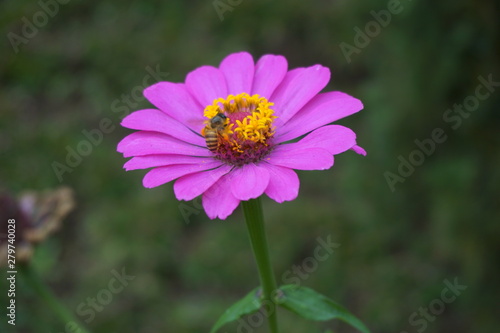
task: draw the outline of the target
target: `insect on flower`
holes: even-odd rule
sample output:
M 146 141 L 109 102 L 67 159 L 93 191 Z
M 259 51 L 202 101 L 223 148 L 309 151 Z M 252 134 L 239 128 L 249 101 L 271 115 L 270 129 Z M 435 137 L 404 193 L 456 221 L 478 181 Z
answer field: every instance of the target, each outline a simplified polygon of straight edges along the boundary
M 219 113 L 210 120 L 207 125 L 202 131 L 202 134 L 205 138 L 206 144 L 208 149 L 213 152 L 217 151 L 218 145 L 219 137 L 223 131 L 227 124 L 227 117 L 223 113 Z

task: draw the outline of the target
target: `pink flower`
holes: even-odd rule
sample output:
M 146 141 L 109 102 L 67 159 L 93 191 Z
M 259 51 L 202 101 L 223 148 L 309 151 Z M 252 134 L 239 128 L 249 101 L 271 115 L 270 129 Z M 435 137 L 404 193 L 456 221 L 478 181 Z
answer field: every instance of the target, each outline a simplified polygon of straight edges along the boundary
M 293 170 L 325 170 L 333 166 L 335 155 L 350 149 L 365 156 L 365 151 L 357 145 L 355 132 L 343 126 L 328 124 L 359 111 L 363 108 L 361 101 L 341 92 L 318 93 L 326 86 L 330 78 L 330 70 L 320 65 L 289 70 L 287 61 L 283 56 L 264 55 L 255 64 L 251 55 L 245 52 L 229 54 L 221 63 L 219 67 L 203 66 L 189 73 L 184 83 L 160 82 L 145 89 L 144 95 L 157 109 L 147 109 L 134 112 L 122 120 L 122 126 L 139 131 L 125 137 L 118 145 L 117 150 L 127 157 L 134 157 L 123 166 L 127 170 L 153 168 L 144 176 L 143 185 L 149 189 L 175 180 L 173 188 L 178 200 L 191 200 L 202 194 L 202 203 L 208 217 L 224 219 L 232 213 L 241 201 L 259 197 L 264 193 L 278 203 L 295 199 L 299 190 L 299 178 Z M 305 135 L 301 140 L 291 141 Z

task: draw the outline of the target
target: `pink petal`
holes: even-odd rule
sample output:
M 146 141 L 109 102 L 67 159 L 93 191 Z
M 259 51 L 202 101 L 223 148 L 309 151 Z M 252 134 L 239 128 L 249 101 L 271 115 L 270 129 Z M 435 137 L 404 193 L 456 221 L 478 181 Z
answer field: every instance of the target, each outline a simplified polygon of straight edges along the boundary
M 187 76 L 185 82 L 190 94 L 195 97 L 202 107 L 202 111 L 207 106 L 212 104 L 215 99 L 220 98 L 226 98 L 228 94 L 226 82 L 224 75 L 219 69 L 211 66 L 202 66 L 191 72 Z
M 339 154 L 352 148 L 356 143 L 356 134 L 350 129 L 346 127 L 338 125 L 328 125 L 315 130 L 296 143 L 292 144 L 298 149 L 301 148 L 305 149 L 310 148 L 321 148 L 326 150 L 333 155 Z M 287 144 L 282 145 L 287 147 Z
M 213 158 L 206 158 L 193 156 L 165 154 L 160 155 L 152 155 L 138 156 L 134 157 L 125 163 L 124 167 L 127 171 L 139 169 L 144 169 L 154 167 L 171 165 L 176 164 L 205 164 L 213 161 Z
M 335 91 L 319 94 L 314 98 L 303 108 L 299 111 L 285 124 L 280 128 L 277 129 L 277 142 L 283 142 L 296 138 L 317 128 L 328 124 L 337 120 L 343 118 L 359 111 L 364 107 L 361 101 L 344 93 Z
M 275 125 L 279 127 L 285 123 L 298 111 L 326 86 L 330 78 L 330 73 L 329 69 L 320 65 L 316 65 L 308 68 L 299 68 L 289 71 L 286 75 L 283 81 L 272 95 L 270 102 L 275 102 L 273 107 L 278 117 L 275 121 Z
M 231 189 L 234 196 L 240 200 L 247 200 L 256 198 L 263 194 L 269 183 L 269 171 L 264 167 L 251 163 L 234 169 L 231 174 Z
M 308 149 L 300 148 L 296 149 L 294 144 L 287 144 L 279 147 L 272 152 L 268 158 L 265 158 L 265 161 L 271 164 L 284 167 L 302 170 L 325 170 L 333 166 L 333 155 L 326 150 L 319 148 L 312 148 Z
M 208 149 L 197 146 L 195 146 L 173 138 L 170 136 L 161 133 L 142 131 L 131 134 L 127 136 L 118 144 L 117 151 L 123 153 L 124 157 L 138 156 L 156 154 L 174 154 L 198 156 L 204 156 L 208 157 L 213 155 Z
M 365 156 L 367 155 L 367 152 L 361 147 L 357 145 L 356 145 L 351 148 L 351 149 L 357 153 L 358 154 Z
M 222 61 L 219 67 L 225 77 L 227 85 L 228 94 L 236 95 L 244 92 L 250 94 L 254 75 L 254 62 L 252 56 L 246 52 L 241 52 L 239 53 L 235 53 L 228 56 Z M 224 98 L 227 96 L 218 96 Z
M 224 175 L 230 171 L 232 167 L 228 165 L 224 165 L 216 169 L 201 172 L 197 173 L 189 174 L 178 179 L 174 184 L 174 190 L 177 200 L 191 200 L 200 195 L 204 192 L 216 182 Z
M 127 128 L 138 130 L 152 131 L 164 133 L 181 140 L 190 143 L 201 146 L 205 146 L 205 139 L 199 134 L 195 133 L 179 122 L 160 110 L 152 109 L 147 109 L 134 112 L 130 114 L 122 120 L 121 125 Z
M 203 193 L 202 200 L 202 204 L 208 217 L 212 219 L 218 218 L 223 219 L 227 218 L 238 206 L 240 202 L 232 193 L 230 181 L 231 178 L 229 173 L 219 179 L 216 183 Z
M 266 195 L 267 195 L 272 199 L 279 203 L 286 201 L 294 200 L 298 195 L 300 182 L 298 177 L 296 173 L 292 170 L 288 168 L 278 166 L 266 163 L 265 166 L 269 172 L 270 176 L 269 184 L 265 191 Z
M 283 56 L 269 55 L 263 55 L 258 61 L 255 67 L 255 71 L 252 90 L 252 94 L 258 94 L 269 99 L 275 90 L 282 81 L 286 74 L 288 66 L 287 61 Z
M 155 168 L 151 170 L 145 175 L 143 179 L 143 183 L 144 187 L 149 188 L 155 187 L 169 182 L 175 179 L 185 175 L 206 170 L 215 168 L 221 166 L 221 161 L 215 161 L 210 163 L 200 164 L 172 165 Z
M 188 91 L 186 86 L 182 83 L 160 82 L 149 87 L 144 90 L 144 96 L 154 105 L 159 109 L 180 122 L 189 127 L 194 131 L 198 133 L 203 127 L 203 122 L 205 119 L 203 115 L 204 106 L 198 104 Z

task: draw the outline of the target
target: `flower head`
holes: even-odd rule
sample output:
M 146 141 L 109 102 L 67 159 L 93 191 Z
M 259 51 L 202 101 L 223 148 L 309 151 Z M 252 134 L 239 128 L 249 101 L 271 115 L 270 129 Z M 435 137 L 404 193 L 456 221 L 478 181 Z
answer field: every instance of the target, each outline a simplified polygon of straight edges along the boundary
M 33 256 L 35 245 L 43 241 L 51 234 L 60 228 L 63 220 L 75 206 L 73 191 L 67 187 L 60 187 L 54 190 L 47 190 L 42 192 L 32 191 L 27 191 L 22 194 L 18 200 L 14 198 L 6 192 L 0 192 L 0 226 L 2 234 L 0 238 L 0 266 L 7 266 L 7 261 L 8 245 L 15 245 L 16 262 L 29 262 Z
M 333 122 L 361 110 L 363 106 L 359 100 L 341 92 L 319 93 L 330 80 L 329 69 L 319 65 L 289 70 L 285 57 L 266 54 L 255 63 L 247 52 L 230 54 L 221 63 L 219 67 L 203 66 L 189 73 L 184 83 L 160 82 L 145 89 L 144 95 L 157 109 L 137 110 L 122 120 L 122 126 L 140 131 L 126 136 L 118 145 L 118 150 L 126 157 L 134 157 L 124 165 L 126 170 L 153 168 L 144 176 L 143 185 L 150 188 L 175 180 L 174 191 L 178 200 L 191 200 L 201 194 L 204 209 L 209 217 L 224 219 L 231 214 L 241 201 L 258 197 L 264 193 L 277 202 L 292 200 L 298 196 L 299 180 L 293 169 L 306 170 L 328 170 L 334 163 L 333 156 L 350 149 L 362 155 L 366 154 L 362 148 L 356 145 L 356 135 L 351 129 L 338 125 L 328 125 Z M 303 136 L 299 141 L 289 142 Z

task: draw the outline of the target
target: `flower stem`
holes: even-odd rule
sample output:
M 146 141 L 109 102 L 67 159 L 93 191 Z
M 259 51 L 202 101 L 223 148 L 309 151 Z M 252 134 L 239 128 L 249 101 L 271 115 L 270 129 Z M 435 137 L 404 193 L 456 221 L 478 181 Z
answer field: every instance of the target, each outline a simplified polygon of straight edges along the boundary
M 46 304 L 59 318 L 65 325 L 64 329 L 66 330 L 66 325 L 71 325 L 72 329 L 74 329 L 76 325 L 78 329 L 77 332 L 82 333 L 91 333 L 86 330 L 66 307 L 60 303 L 60 302 L 52 292 L 43 282 L 40 278 L 31 267 L 27 264 L 23 264 L 18 266 L 19 271 L 21 272 L 24 278 L 29 284 L 39 297 L 39 298 L 44 300 Z
M 270 332 L 274 333 L 278 332 L 276 309 L 276 305 L 272 296 L 274 291 L 277 289 L 275 279 L 270 260 L 268 245 L 264 222 L 262 207 L 260 198 L 244 201 L 241 202 L 243 209 L 251 243 L 259 273 L 261 285 L 263 290 L 263 298 L 265 303 L 270 306 L 267 310 Z

